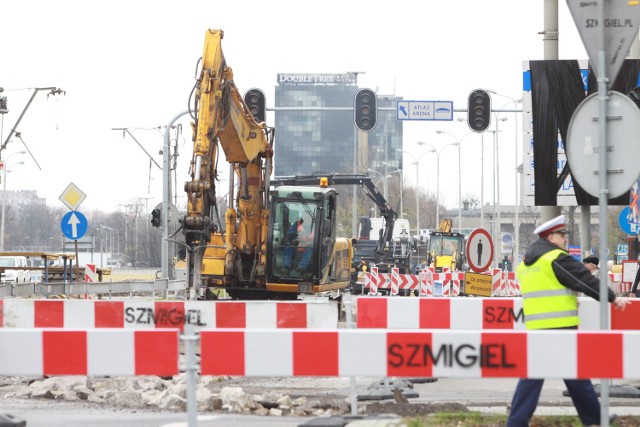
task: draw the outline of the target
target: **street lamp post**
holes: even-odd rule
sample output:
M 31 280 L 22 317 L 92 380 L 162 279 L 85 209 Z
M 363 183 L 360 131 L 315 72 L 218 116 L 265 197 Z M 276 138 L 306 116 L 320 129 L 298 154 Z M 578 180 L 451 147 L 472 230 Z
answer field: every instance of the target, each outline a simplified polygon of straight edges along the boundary
M 55 239 L 55 236 L 50 236 L 52 237 L 49 237 L 45 240 L 44 245 L 46 251 L 48 251 L 48 242 L 51 240 Z
M 500 192 L 499 157 L 499 121 L 507 121 L 508 117 L 503 117 L 496 120 L 496 129 L 494 133 L 494 141 L 495 145 L 494 156 L 494 171 L 496 178 L 494 182 L 496 187 L 495 189 L 496 199 L 494 207 L 495 211 L 493 211 L 497 214 L 496 233 L 496 239 L 494 243 L 496 246 L 495 250 L 499 255 L 494 257 L 494 268 L 497 268 L 502 256 L 502 248 L 501 244 L 502 240 L 501 235 L 501 215 Z
M 462 207 L 461 184 L 461 143 L 464 138 L 475 132 L 469 132 L 459 139 L 454 135 L 449 132 L 444 131 L 440 130 L 436 130 L 436 134 L 446 134 L 450 136 L 455 139 L 456 143 L 455 143 L 458 147 L 458 205 L 458 223 L 459 231 L 462 232 Z
M 412 156 L 414 160 L 412 164 L 416 166 L 416 184 L 415 188 L 416 204 L 416 221 L 417 233 L 420 237 L 420 225 L 419 202 L 419 162 L 423 155 L 432 152 L 431 150 L 422 153 L 417 157 L 412 153 L 398 148 L 397 151 L 400 152 L 405 153 Z
M 508 120 L 504 117 L 496 120 L 496 130 L 489 130 L 485 131 L 493 133 L 493 144 L 492 148 L 493 162 L 493 203 L 492 226 L 491 234 L 494 245 L 494 254 L 493 267 L 497 268 L 499 255 L 501 255 L 500 237 L 501 229 L 501 225 L 499 207 L 499 172 L 498 165 L 499 151 L 498 138 L 497 134 L 501 131 L 498 130 L 498 122 Z
M 519 237 L 520 232 L 519 227 L 519 183 L 518 160 L 518 145 L 517 104 L 522 103 L 523 99 L 522 98 L 516 99 L 506 95 L 500 94 L 491 90 L 487 91 L 491 93 L 511 100 L 502 106 L 503 107 L 513 102 L 515 108 L 514 111 L 514 123 L 515 133 L 514 137 L 515 169 L 515 220 L 514 230 L 515 238 L 512 264 L 513 272 L 517 268 L 519 253 Z M 500 119 L 505 120 L 506 118 Z
M 374 181 L 374 185 L 377 185 L 381 180 L 383 183 L 383 195 L 385 199 L 388 203 L 387 187 L 386 182 L 387 178 L 391 178 L 393 174 L 399 173 L 403 173 L 401 169 L 395 169 L 390 171 L 389 170 L 387 174 L 383 174 L 373 169 L 368 168 L 367 171 L 373 173 L 377 174 L 380 178 L 378 180 Z M 402 193 L 401 196 L 402 198 Z
M 22 151 L 16 152 L 9 155 L 4 163 L 3 168 L 3 177 L 2 175 L 3 187 L 2 212 L 1 211 L 2 216 L 0 224 L 0 251 L 5 251 L 5 223 L 6 203 L 7 199 L 6 188 L 7 173 L 8 165 L 8 161 L 13 155 L 18 154 L 24 154 L 27 152 L 23 150 Z M 24 161 L 20 161 L 15 164 L 24 164 Z
M 436 150 L 432 145 L 424 142 L 419 141 L 417 145 L 423 145 L 427 146 L 432 149 L 426 153 L 431 153 L 431 152 L 435 153 L 437 157 L 436 172 L 436 230 L 439 225 L 440 221 L 439 210 L 439 191 L 440 185 L 439 187 L 440 177 L 440 154 L 446 147 L 459 145 L 459 142 L 455 142 L 447 144 L 439 149 L 441 150 Z

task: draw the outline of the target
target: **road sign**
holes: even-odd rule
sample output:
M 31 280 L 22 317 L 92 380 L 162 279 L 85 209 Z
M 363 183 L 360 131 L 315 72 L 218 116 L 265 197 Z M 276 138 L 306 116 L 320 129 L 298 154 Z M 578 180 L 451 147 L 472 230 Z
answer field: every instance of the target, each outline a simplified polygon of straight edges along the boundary
M 77 186 L 72 183 L 70 183 L 60 196 L 59 198 L 67 207 L 73 211 L 77 209 L 86 197 L 86 194 L 81 191 Z
M 636 1 L 607 1 L 604 5 L 604 32 L 605 76 L 599 75 L 598 44 L 599 22 L 598 1 L 566 0 L 590 60 L 590 64 L 598 78 L 606 77 L 610 82 L 614 82 L 632 43 L 637 34 L 640 27 L 640 4 Z
M 486 274 L 482 274 L 466 272 L 465 275 L 465 280 L 464 293 L 470 295 L 482 296 L 489 297 L 492 295 L 492 275 Z
M 629 97 L 615 91 L 610 91 L 607 100 L 607 182 L 608 197 L 613 198 L 620 196 L 630 189 L 640 174 L 640 144 L 637 144 L 637 137 L 640 133 L 640 110 Z M 594 93 L 580 103 L 572 117 L 568 127 L 566 151 L 573 178 L 583 187 L 586 192 L 595 197 L 599 197 L 600 192 L 599 163 L 599 104 L 598 93 Z
M 397 102 L 397 120 L 421 120 L 444 121 L 453 121 L 453 101 L 420 101 L 402 100 Z
M 63 216 L 61 223 L 61 231 L 68 239 L 75 240 L 82 238 L 85 234 L 88 227 L 88 223 L 86 217 L 81 213 L 77 211 L 72 210 Z
M 626 234 L 631 235 L 637 235 L 640 231 L 640 225 L 633 223 L 629 222 L 629 206 L 622 209 L 619 215 L 618 222 L 620 227 Z
M 168 203 L 168 221 L 169 225 L 172 225 L 172 223 L 178 223 L 176 222 L 180 219 L 179 217 L 179 213 L 177 208 L 173 203 L 169 202 Z M 156 209 L 161 212 L 162 212 L 162 202 L 158 204 L 157 204 L 155 208 Z
M 467 261 L 471 269 L 476 272 L 483 272 L 487 270 L 493 260 L 494 254 L 494 246 L 490 234 L 485 229 L 475 229 L 469 236 L 466 247 Z

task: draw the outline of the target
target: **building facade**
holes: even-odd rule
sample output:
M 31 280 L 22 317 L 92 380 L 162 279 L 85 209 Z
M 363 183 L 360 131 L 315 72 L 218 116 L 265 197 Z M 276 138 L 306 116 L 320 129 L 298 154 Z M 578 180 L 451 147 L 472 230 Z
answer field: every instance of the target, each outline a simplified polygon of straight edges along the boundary
M 378 95 L 377 126 L 365 136 L 358 132 L 354 124 L 353 102 L 357 89 L 357 73 L 331 74 L 305 74 L 279 73 L 277 77 L 277 84 L 275 88 L 275 114 L 274 175 L 279 176 L 319 173 L 367 173 L 367 169 L 372 169 L 380 173 L 402 167 L 402 123 L 395 119 L 395 97 Z

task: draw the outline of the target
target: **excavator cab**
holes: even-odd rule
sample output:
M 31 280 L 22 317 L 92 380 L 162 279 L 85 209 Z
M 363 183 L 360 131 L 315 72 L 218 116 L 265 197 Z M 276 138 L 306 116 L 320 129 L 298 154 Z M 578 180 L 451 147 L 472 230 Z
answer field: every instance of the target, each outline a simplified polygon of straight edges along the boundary
M 352 252 L 351 241 L 344 239 L 336 239 L 336 200 L 337 192 L 332 188 L 296 186 L 280 186 L 271 191 L 271 202 L 269 232 L 267 240 L 267 290 L 297 294 L 318 293 L 346 288 L 349 283 Z
M 464 262 L 464 235 L 457 233 L 451 233 L 435 232 L 431 234 L 429 244 L 429 265 L 435 268 L 437 272 L 441 272 L 445 268 L 452 270 L 461 270 Z
M 466 245 L 465 236 L 460 233 L 451 232 L 452 226 L 452 221 L 449 217 L 441 220 L 436 231 L 431 233 L 428 248 L 428 265 L 435 268 L 437 272 L 441 272 L 445 267 L 453 271 L 458 270 L 462 270 L 466 260 L 464 251 Z

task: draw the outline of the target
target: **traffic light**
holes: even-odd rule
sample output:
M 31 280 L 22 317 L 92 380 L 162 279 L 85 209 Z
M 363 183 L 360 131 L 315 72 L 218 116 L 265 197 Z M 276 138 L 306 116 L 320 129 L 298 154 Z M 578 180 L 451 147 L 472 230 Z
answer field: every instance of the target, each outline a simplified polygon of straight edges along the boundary
M 355 96 L 354 118 L 355 126 L 360 130 L 366 132 L 370 131 L 375 127 L 377 119 L 377 102 L 376 93 L 370 89 L 360 89 Z
M 151 223 L 153 227 L 160 227 L 161 225 L 161 213 L 160 209 L 156 208 L 152 210 L 151 214 L 152 216 Z
M 255 88 L 249 90 L 245 93 L 244 100 L 253 116 L 257 122 L 266 122 L 266 98 L 264 93 L 259 89 Z
M 489 94 L 487 91 L 480 89 L 476 89 L 470 93 L 468 100 L 468 124 L 471 130 L 475 132 L 483 132 L 490 126 L 491 118 L 491 99 Z

